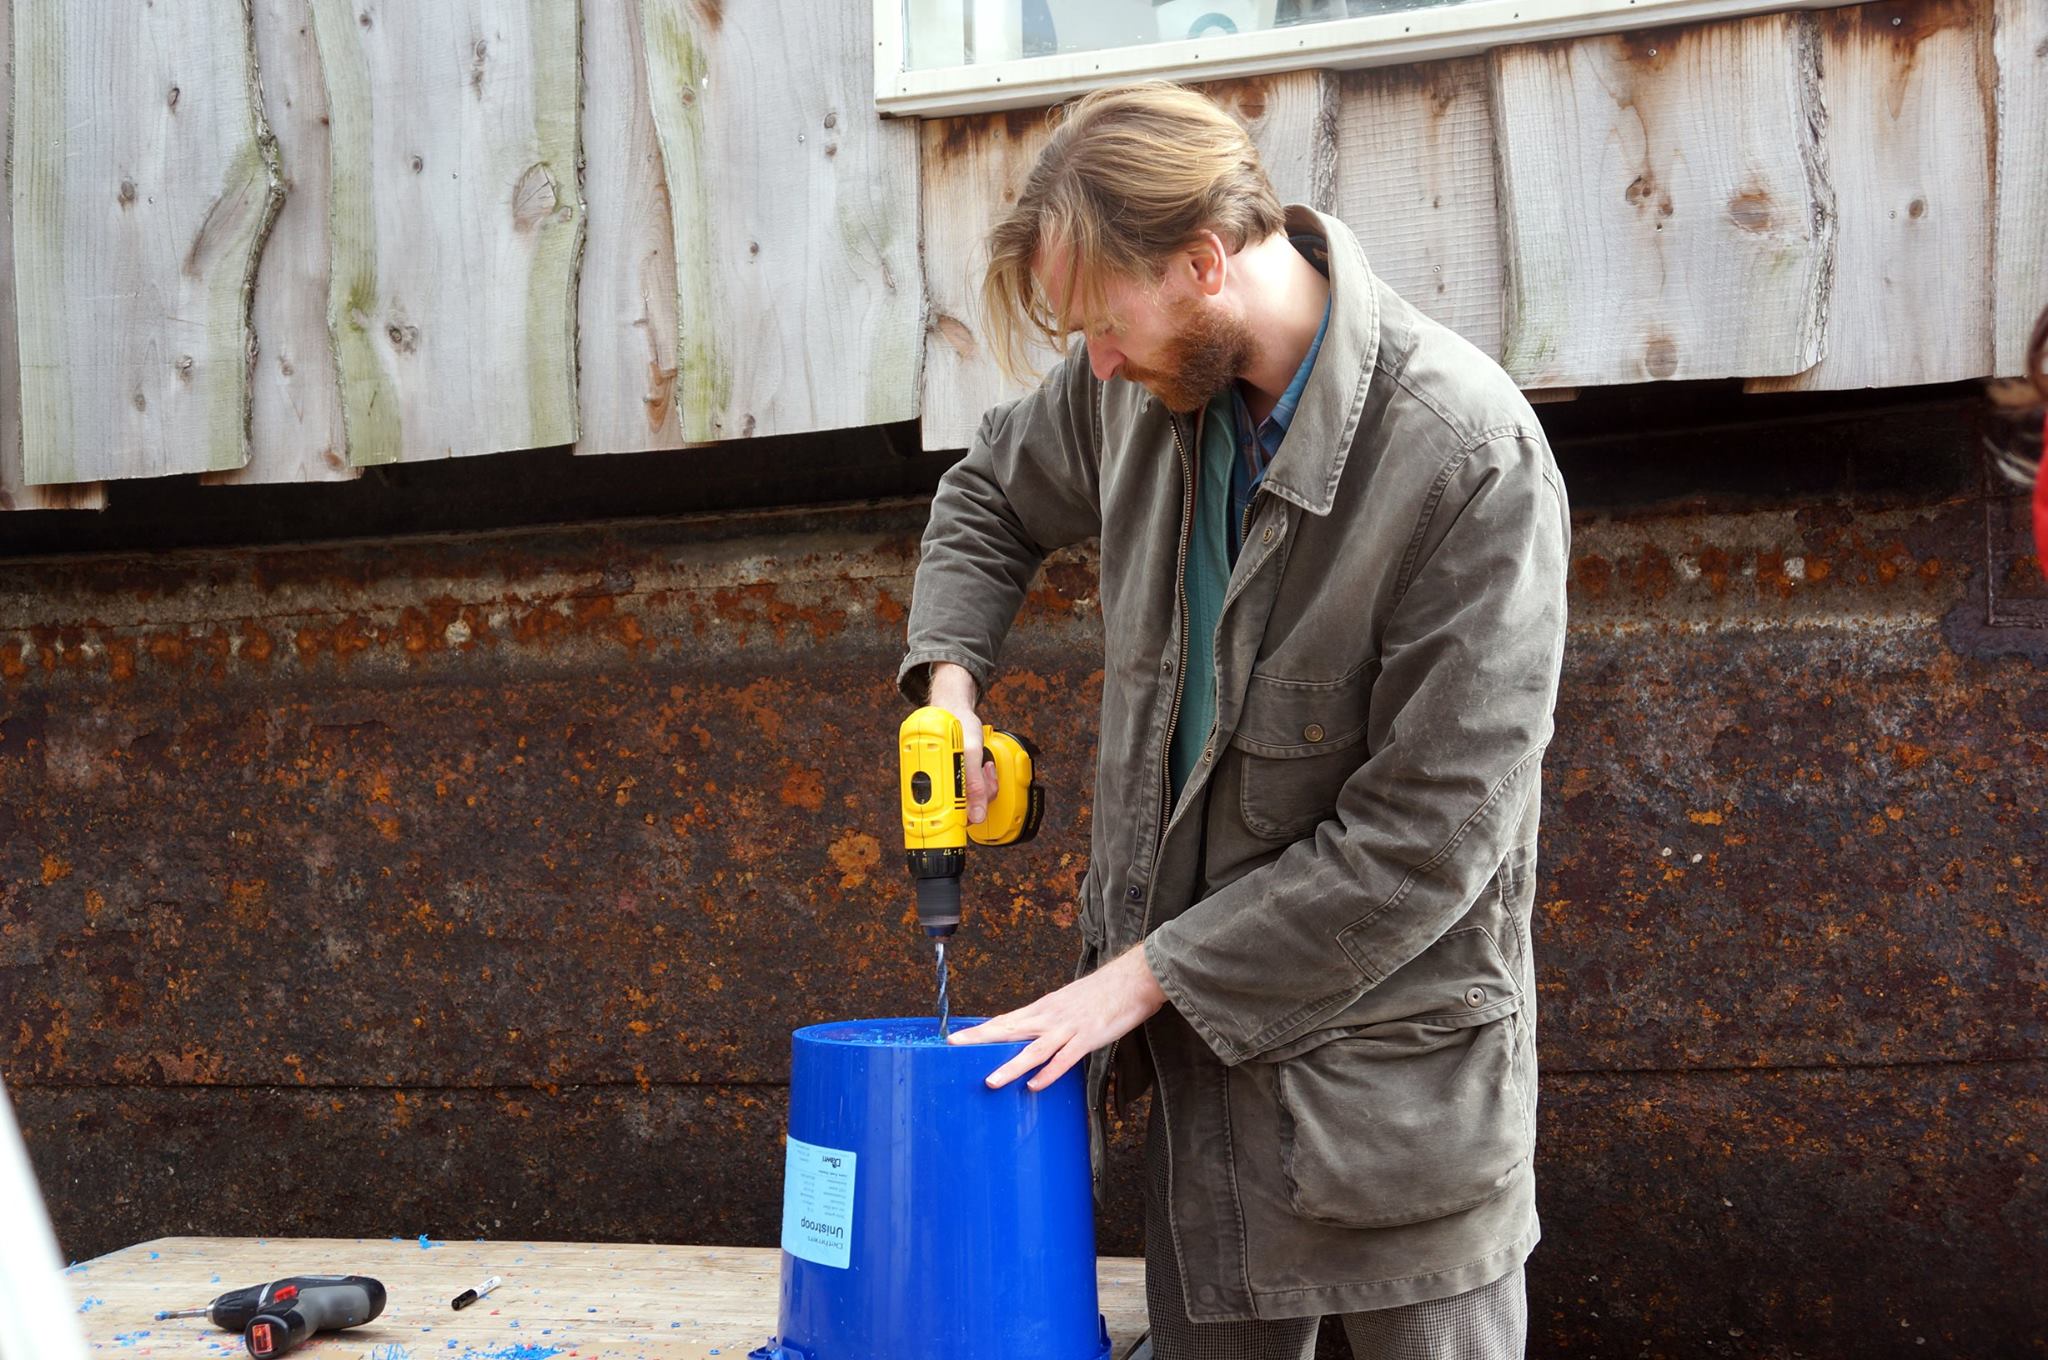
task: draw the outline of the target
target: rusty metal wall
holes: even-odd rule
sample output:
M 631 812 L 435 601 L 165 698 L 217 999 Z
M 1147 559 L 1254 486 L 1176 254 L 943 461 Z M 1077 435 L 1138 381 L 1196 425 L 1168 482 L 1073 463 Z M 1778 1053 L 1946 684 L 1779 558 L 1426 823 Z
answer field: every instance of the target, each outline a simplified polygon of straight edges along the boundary
M 498 1236 L 772 1243 L 777 1226 L 787 1031 L 812 1020 L 928 1009 L 932 982 L 893 845 L 894 674 L 923 506 L 906 504 L 349 543 L 11 561 L 0 572 L 0 1057 L 68 1251 L 79 1258 L 162 1233 Z M 1986 596 L 1987 563 L 2009 597 L 2029 590 L 1998 501 L 1950 495 L 1886 508 L 1818 498 L 1772 508 L 1583 514 L 1576 528 L 1572 633 L 1549 783 L 1539 910 L 1544 1244 L 1531 1264 L 1533 1355 L 1980 1356 L 2047 1353 L 2048 911 L 2043 911 L 2048 637 Z M 1031 847 L 976 858 L 954 976 L 960 1005 L 982 1012 L 1020 1002 L 1063 976 L 1085 843 L 1099 626 L 1090 557 L 1059 558 L 1032 595 L 990 712 L 1036 736 L 1054 792 L 1046 830 Z M 1122 1135 L 1104 1249 L 1138 1249 L 1134 1136 Z

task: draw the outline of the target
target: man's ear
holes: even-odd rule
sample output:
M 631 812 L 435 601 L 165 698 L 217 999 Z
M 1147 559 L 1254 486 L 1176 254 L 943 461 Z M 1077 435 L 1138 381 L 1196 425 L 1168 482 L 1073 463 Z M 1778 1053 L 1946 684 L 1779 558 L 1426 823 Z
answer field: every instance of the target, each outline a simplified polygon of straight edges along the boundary
M 1213 231 L 1203 230 L 1183 250 L 1181 261 L 1191 282 L 1197 290 L 1212 297 L 1220 293 L 1228 273 L 1229 253 L 1220 238 Z

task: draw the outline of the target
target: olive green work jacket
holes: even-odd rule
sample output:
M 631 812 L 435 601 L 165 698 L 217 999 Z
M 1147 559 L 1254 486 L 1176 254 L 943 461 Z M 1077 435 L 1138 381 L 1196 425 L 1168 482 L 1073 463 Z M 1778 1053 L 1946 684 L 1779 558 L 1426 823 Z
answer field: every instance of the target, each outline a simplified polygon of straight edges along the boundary
M 1200 432 L 1133 382 L 1096 380 L 1081 349 L 1028 396 L 988 413 L 970 450 L 942 479 L 922 544 L 900 682 L 920 702 L 931 662 L 958 662 L 986 691 L 1025 590 L 1046 553 L 1099 538 L 1104 660 L 1089 867 L 1078 909 L 1085 970 L 1139 942 L 1170 1003 L 1144 1027 L 1090 1062 L 1091 1108 L 1154 1083 L 1170 1155 L 1170 1220 L 1194 1320 L 1294 1317 L 1395 1306 L 1476 1289 L 1515 1268 L 1534 1246 L 1535 998 L 1531 936 L 1541 759 L 1549 737 L 1564 638 L 1567 496 L 1531 408 L 1497 364 L 1378 281 L 1349 228 L 1298 206 L 1287 227 L 1327 238 L 1333 303 L 1324 345 L 1282 445 L 1254 497 L 1216 631 L 1216 724 L 1178 805 L 1169 806 L 1168 758 L 1186 654 L 1183 585 Z

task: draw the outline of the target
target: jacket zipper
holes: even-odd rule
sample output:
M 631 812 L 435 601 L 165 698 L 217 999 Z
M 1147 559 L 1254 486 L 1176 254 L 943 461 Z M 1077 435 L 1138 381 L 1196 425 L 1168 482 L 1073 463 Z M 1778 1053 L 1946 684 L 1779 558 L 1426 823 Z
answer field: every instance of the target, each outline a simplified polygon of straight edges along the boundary
M 1182 437 L 1178 419 L 1170 416 L 1169 420 L 1181 466 L 1185 490 L 1177 558 L 1176 593 L 1180 627 L 1179 659 L 1175 675 L 1175 687 L 1164 735 L 1161 759 L 1162 785 L 1162 817 L 1154 854 L 1162 846 L 1173 811 L 1173 795 L 1170 770 L 1171 747 L 1184 690 L 1189 648 L 1189 621 L 1185 585 L 1185 574 L 1195 503 L 1195 487 L 1192 464 Z M 1149 921 L 1149 901 L 1145 917 Z
M 1173 698 L 1169 711 L 1161 757 L 1162 793 L 1162 820 L 1155 847 L 1155 857 L 1164 840 L 1167 822 L 1171 819 L 1173 798 L 1170 772 L 1171 744 L 1183 694 L 1188 653 L 1188 612 L 1185 591 L 1185 572 L 1194 511 L 1195 487 L 1192 464 L 1182 435 L 1178 418 L 1168 414 L 1181 467 L 1185 491 L 1179 541 L 1176 578 L 1176 596 L 1180 622 L 1180 643 Z M 1104 1058 L 1107 1080 L 1113 1084 L 1116 1074 L 1116 1059 L 1124 1038 L 1118 1038 L 1109 1045 Z M 1148 899 L 1140 930 L 1141 948 L 1150 915 Z M 1141 1026 L 1138 1032 L 1150 1053 L 1152 1047 Z M 1161 1117 L 1165 1117 L 1163 1092 L 1156 1097 L 1160 1102 Z M 1112 1090 L 1110 1100 L 1113 1105 L 1117 1097 Z M 1152 1061 L 1156 1072 L 1157 1060 L 1154 1054 Z

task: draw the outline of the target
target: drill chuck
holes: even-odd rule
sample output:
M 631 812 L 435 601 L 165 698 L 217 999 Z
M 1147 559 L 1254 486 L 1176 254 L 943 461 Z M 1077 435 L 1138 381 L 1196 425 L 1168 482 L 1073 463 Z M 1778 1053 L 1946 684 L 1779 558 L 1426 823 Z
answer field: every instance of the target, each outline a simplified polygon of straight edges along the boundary
M 939 938 L 952 936 L 961 921 L 961 901 L 960 878 L 956 875 L 949 877 L 920 877 L 915 880 L 917 907 L 920 923 L 928 937 Z

